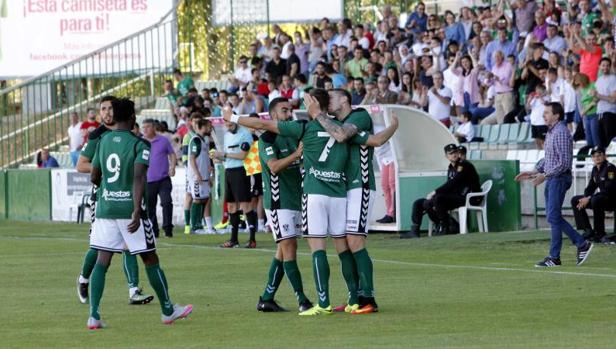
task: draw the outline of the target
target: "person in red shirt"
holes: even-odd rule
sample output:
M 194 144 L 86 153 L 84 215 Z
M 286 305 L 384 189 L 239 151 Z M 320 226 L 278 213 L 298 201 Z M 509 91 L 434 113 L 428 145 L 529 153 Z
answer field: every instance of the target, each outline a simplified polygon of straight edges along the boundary
M 90 107 L 87 111 L 87 117 L 86 121 L 82 122 L 80 129 L 84 138 L 84 144 L 86 143 L 88 139 L 88 135 L 93 131 L 100 126 L 100 124 L 96 119 L 96 113 L 94 109 Z
M 602 49 L 596 42 L 596 35 L 591 32 L 586 35 L 584 40 L 580 36 L 579 29 L 573 29 L 567 40 L 569 45 L 575 53 L 580 54 L 580 73 L 586 74 L 593 82 L 597 80 L 599 67 L 602 56 Z

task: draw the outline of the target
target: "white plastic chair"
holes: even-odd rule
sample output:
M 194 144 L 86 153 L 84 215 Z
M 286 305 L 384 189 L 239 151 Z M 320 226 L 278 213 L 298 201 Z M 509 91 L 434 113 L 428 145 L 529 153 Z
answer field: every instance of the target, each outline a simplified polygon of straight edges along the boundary
M 477 219 L 480 232 L 488 232 L 487 209 L 487 196 L 493 184 L 492 180 L 486 180 L 481 187 L 481 192 L 468 193 L 466 196 L 466 201 L 465 205 L 451 211 L 457 211 L 459 220 L 459 230 L 460 234 L 466 234 L 468 230 L 467 225 L 468 211 L 473 210 L 477 211 Z M 475 197 L 484 197 L 480 205 L 473 205 L 470 203 L 470 199 Z M 428 235 L 432 237 L 433 224 L 430 219 L 428 229 Z

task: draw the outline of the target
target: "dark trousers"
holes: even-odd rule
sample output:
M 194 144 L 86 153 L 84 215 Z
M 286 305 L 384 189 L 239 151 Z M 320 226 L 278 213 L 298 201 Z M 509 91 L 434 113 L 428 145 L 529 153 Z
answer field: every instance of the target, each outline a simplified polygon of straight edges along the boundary
M 600 134 L 601 146 L 605 147 L 609 146 L 609 144 L 614 137 L 616 137 L 616 114 L 612 113 L 603 113 L 599 115 L 599 126 Z
M 148 215 L 152 223 L 155 235 L 157 238 L 159 235 L 159 228 L 156 213 L 156 208 L 159 195 L 160 197 L 162 210 L 163 212 L 163 229 L 166 236 L 171 237 L 173 234 L 173 226 L 172 221 L 173 207 L 171 195 L 172 189 L 172 183 L 170 177 L 167 177 L 161 180 L 147 183 L 148 207 Z
M 550 257 L 556 259 L 560 258 L 560 253 L 562 246 L 563 232 L 578 248 L 584 245 L 585 239 L 562 217 L 562 207 L 566 193 L 571 186 L 572 182 L 572 178 L 571 174 L 563 174 L 546 179 L 544 191 L 546 210 L 546 214 L 547 220 L 550 225 L 551 230 Z
M 613 203 L 609 196 L 601 193 L 597 193 L 592 196 L 586 208 L 580 210 L 576 207 L 580 199 L 584 197 L 583 195 L 575 196 L 571 199 L 571 203 L 575 219 L 577 229 L 592 229 L 586 209 L 593 209 L 593 215 L 594 231 L 599 235 L 605 235 L 605 211 L 614 211 L 616 208 L 616 204 Z
M 412 214 L 412 224 L 415 226 L 420 227 L 422 222 L 422 218 L 424 214 L 428 214 L 429 218 L 436 224 L 443 223 L 447 224 L 449 222 L 448 215 L 448 211 L 459 207 L 465 205 L 465 196 L 457 194 L 436 194 L 429 200 L 424 198 L 416 200 L 413 205 Z

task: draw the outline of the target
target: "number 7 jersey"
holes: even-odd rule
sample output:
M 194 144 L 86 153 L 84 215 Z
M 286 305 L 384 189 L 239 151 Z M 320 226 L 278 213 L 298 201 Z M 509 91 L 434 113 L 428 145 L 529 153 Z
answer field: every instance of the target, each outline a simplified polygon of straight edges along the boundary
M 303 190 L 305 194 L 315 194 L 324 195 L 330 197 L 346 197 L 346 188 L 345 167 L 347 163 L 349 153 L 347 144 L 336 142 L 334 138 L 322 127 L 318 121 L 312 120 L 308 122 L 302 121 L 278 121 L 278 127 L 280 135 L 294 138 L 303 143 L 303 157 L 305 174 Z M 338 120 L 332 119 L 337 124 L 341 124 Z
M 96 150 L 92 163 L 92 167 L 99 168 L 102 172 L 102 177 L 97 196 L 96 217 L 111 219 L 130 219 L 134 208 L 133 203 L 133 181 L 135 164 L 143 164 L 148 166 L 149 162 L 150 150 L 149 142 L 135 136 L 128 130 L 114 130 L 107 133 L 101 138 Z

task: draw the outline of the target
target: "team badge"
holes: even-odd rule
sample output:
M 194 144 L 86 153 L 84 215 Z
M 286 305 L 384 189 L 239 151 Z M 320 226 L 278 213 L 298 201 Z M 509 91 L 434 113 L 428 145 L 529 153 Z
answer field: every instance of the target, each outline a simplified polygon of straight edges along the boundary
M 614 178 L 614 172 L 608 172 L 608 179 L 613 180 Z
M 144 161 L 145 160 L 149 160 L 150 151 L 148 150 L 144 150 L 143 153 L 142 157 Z
M 458 171 L 456 172 L 462 172 L 463 168 L 463 166 L 458 166 L 456 170 Z
M 269 155 L 273 155 L 274 153 L 272 147 L 267 147 L 266 150 L 266 154 Z

